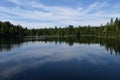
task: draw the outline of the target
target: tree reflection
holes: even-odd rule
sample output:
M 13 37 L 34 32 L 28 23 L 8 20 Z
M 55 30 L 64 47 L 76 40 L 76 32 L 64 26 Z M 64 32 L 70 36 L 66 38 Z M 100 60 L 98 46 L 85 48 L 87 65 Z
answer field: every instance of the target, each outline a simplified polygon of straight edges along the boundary
M 86 36 L 82 37 L 29 37 L 25 38 L 27 37 L 21 38 L 11 38 L 13 39 L 8 38 L 4 38 L 0 39 L 0 52 L 5 51 L 9 51 L 13 48 L 17 47 L 21 47 L 22 44 L 28 42 L 32 42 L 39 41 L 47 43 L 48 42 L 53 42 L 57 44 L 59 43 L 60 44 L 64 42 L 70 46 L 73 46 L 75 42 L 76 43 L 83 44 L 89 44 L 87 45 L 94 44 L 100 44 L 100 46 L 104 46 L 106 50 L 110 52 L 112 55 L 114 51 L 116 55 L 119 55 L 120 53 L 120 40 L 116 38 L 102 38 L 90 36 L 88 37 L 89 36 L 84 37 Z

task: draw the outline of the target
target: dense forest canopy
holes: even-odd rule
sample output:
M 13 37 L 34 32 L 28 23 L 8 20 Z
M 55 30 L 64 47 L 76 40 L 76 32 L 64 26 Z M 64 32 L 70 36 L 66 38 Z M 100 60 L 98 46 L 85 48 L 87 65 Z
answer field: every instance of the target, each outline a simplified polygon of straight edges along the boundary
M 96 26 L 97 27 L 93 26 L 95 27 L 89 25 L 87 26 L 80 26 L 74 27 L 73 25 L 69 25 L 68 27 L 63 28 L 55 26 L 54 28 L 50 28 L 34 29 L 28 29 L 26 28 L 28 27 L 24 28 L 20 25 L 14 25 L 9 22 L 10 21 L 2 22 L 0 20 L 0 37 L 10 37 L 25 36 L 58 36 L 62 37 L 67 36 L 73 36 L 77 37 L 82 36 L 97 36 L 112 37 L 120 37 L 120 19 L 118 18 L 117 17 L 114 21 L 113 19 L 112 17 L 109 23 L 108 21 L 106 25 Z

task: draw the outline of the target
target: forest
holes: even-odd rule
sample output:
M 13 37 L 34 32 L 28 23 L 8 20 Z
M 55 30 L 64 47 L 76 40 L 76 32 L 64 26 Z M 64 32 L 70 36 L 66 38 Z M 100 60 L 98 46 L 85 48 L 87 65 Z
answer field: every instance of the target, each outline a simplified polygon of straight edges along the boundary
M 114 21 L 112 17 L 111 20 L 104 25 L 101 24 L 101 26 L 89 26 L 91 25 L 85 26 L 79 26 L 81 25 L 77 26 L 69 25 L 67 27 L 63 27 L 65 28 L 55 26 L 54 28 L 46 28 L 34 29 L 34 28 L 32 29 L 24 28 L 20 25 L 14 25 L 12 24 L 8 21 L 4 22 L 0 21 L 0 37 L 13 37 L 28 36 L 57 36 L 61 37 L 70 36 L 78 37 L 83 36 L 91 36 L 106 37 L 120 37 L 120 18 L 116 18 Z

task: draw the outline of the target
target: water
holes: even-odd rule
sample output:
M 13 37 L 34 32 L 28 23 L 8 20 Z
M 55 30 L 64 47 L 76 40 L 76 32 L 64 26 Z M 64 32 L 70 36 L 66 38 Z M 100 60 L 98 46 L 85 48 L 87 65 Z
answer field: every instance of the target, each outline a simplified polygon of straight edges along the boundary
M 83 37 L 79 38 L 47 38 L 43 39 L 37 38 L 31 38 L 3 39 L 0 40 L 0 80 L 120 80 L 120 55 L 119 57 L 120 51 L 120 41 L 116 39 L 109 39 L 89 37 Z

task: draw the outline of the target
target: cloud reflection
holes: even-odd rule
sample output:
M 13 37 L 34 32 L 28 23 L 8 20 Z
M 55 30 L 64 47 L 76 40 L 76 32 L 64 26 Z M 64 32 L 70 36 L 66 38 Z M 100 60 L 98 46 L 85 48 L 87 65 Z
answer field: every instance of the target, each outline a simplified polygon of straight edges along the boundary
M 98 44 L 87 45 L 83 44 L 80 45 L 78 44 L 77 43 L 72 46 L 65 45 L 67 44 L 65 43 L 61 43 L 61 45 L 53 43 L 35 42 L 33 43 L 29 42 L 27 43 L 22 45 L 19 49 L 17 48 L 15 48 L 9 52 L 3 53 L 5 54 L 0 54 L 0 77 L 3 78 L 11 77 L 18 73 L 23 71 L 29 68 L 34 68 L 42 66 L 45 64 L 49 63 L 58 62 L 56 63 L 63 62 L 67 62 L 76 60 L 79 61 L 80 64 L 86 63 L 90 63 L 92 65 L 100 65 L 107 66 L 109 63 L 114 62 L 116 65 L 119 60 L 118 58 L 115 58 L 115 56 L 108 55 L 109 53 L 103 48 L 105 47 L 100 47 L 100 45 Z

